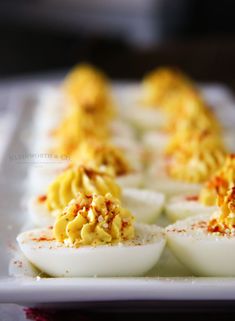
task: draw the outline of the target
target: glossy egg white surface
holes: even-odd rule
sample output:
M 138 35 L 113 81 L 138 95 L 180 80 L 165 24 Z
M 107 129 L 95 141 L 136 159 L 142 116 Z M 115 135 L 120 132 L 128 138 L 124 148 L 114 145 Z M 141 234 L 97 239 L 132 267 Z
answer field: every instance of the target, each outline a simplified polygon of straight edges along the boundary
M 165 213 L 168 218 L 173 222 L 184 219 L 188 217 L 203 214 L 210 214 L 214 213 L 217 208 L 217 206 L 207 206 L 201 203 L 197 200 L 190 199 L 192 195 L 183 195 L 179 196 L 175 196 L 169 199 L 166 205 L 165 206 Z
M 211 215 L 200 215 L 183 220 L 171 225 L 166 228 L 167 241 L 168 245 L 174 254 L 179 260 L 182 263 L 192 271 L 194 275 L 198 276 L 225 277 L 230 277 L 235 276 L 235 236 L 230 237 L 221 235 L 212 234 L 207 231 L 207 223 Z
M 136 226 L 136 235 L 135 239 L 121 244 L 100 246 L 95 247 L 89 246 L 83 246 L 79 248 L 66 247 L 63 243 L 60 243 L 53 240 L 46 240 L 52 238 L 52 230 L 47 228 L 28 231 L 21 234 L 17 237 L 18 244 L 23 253 L 31 263 L 35 265 L 41 271 L 51 276 L 58 277 L 81 277 L 104 276 L 139 276 L 143 275 L 151 269 L 158 262 L 165 245 L 165 239 L 163 230 L 158 226 L 140 224 Z

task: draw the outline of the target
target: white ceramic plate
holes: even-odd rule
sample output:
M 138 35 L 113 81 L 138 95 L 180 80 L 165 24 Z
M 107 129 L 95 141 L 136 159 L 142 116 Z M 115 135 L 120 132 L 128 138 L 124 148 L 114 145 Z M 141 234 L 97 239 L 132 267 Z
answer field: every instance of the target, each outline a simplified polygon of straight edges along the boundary
M 37 156 L 31 154 L 25 143 L 26 139 L 32 135 L 29 125 L 32 121 L 35 105 L 34 97 L 41 88 L 57 82 L 44 80 L 38 81 L 33 80 L 10 83 L 4 87 L 11 94 L 11 107 L 15 112 L 15 124 L 10 141 L 6 149 L 1 168 L 0 191 L 0 270 L 0 302 L 26 303 L 30 304 L 68 302 L 129 300 L 222 300 L 235 299 L 235 278 L 204 278 L 192 277 L 188 271 L 181 266 L 169 252 L 165 251 L 158 265 L 146 277 L 132 278 L 77 278 L 69 279 L 47 278 L 31 276 L 27 271 L 27 265 L 21 266 L 21 262 L 15 257 L 16 249 L 15 237 L 25 224 L 25 209 L 24 198 L 27 185 L 26 175 L 30 166 L 37 166 Z M 220 115 L 222 106 L 223 112 L 222 120 L 228 126 L 235 125 L 235 108 L 231 109 L 234 102 L 230 93 L 225 87 L 218 86 L 202 86 L 206 97 L 216 105 L 215 111 Z M 114 86 L 114 92 L 117 97 L 121 97 L 129 87 L 136 91 L 136 85 L 119 83 Z M 18 267 L 18 277 L 9 275 L 9 262 Z

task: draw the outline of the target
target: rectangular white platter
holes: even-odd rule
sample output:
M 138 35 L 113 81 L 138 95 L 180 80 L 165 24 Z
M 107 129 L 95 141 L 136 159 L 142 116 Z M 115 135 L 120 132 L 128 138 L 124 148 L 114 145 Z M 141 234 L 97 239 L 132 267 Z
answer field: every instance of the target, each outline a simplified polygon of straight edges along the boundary
M 26 149 L 24 142 L 25 137 L 32 135 L 29 130 L 35 108 L 35 96 L 43 87 L 57 84 L 59 78 L 41 78 L 39 82 L 37 77 L 30 79 L 21 79 L 11 82 L 0 84 L 0 104 L 7 103 L 15 116 L 7 147 L 0 168 L 0 266 L 0 302 L 11 302 L 29 304 L 68 302 L 84 302 L 138 300 L 235 300 L 235 278 L 203 278 L 190 276 L 178 263 L 173 261 L 171 268 L 167 270 L 166 265 L 169 258 L 166 252 L 157 268 L 144 277 L 126 278 L 38 278 L 23 276 L 15 277 L 9 276 L 9 263 L 11 259 L 16 245 L 15 238 L 24 223 L 24 214 L 21 202 L 26 186 L 26 176 L 29 164 L 19 164 L 12 159 L 12 155 L 22 154 L 30 151 Z M 202 89 L 209 102 L 213 104 L 220 119 L 228 125 L 235 127 L 235 103 L 229 89 L 219 85 L 202 85 Z M 114 85 L 113 89 L 116 95 L 121 95 L 129 88 L 133 88 L 136 84 L 120 82 Z

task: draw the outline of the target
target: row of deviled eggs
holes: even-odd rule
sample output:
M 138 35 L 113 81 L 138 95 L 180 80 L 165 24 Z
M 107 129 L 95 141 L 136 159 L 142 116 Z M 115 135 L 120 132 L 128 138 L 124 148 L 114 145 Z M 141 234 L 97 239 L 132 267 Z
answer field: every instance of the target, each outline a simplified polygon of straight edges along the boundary
M 128 90 L 122 100 L 115 102 L 107 78 L 99 71 L 87 65 L 82 65 L 77 67 L 68 75 L 60 88 L 56 88 L 48 99 L 48 93 L 39 104 L 40 109 L 36 116 L 34 129 L 37 135 L 36 151 L 64 158 L 61 162 L 50 162 L 46 165 L 30 169 L 29 185 L 33 195 L 28 202 L 29 218 L 33 225 L 38 228 L 21 233 L 17 238 L 20 248 L 29 261 L 46 274 L 57 277 L 68 276 L 129 276 L 142 275 L 156 265 L 164 249 L 166 242 L 178 259 L 191 269 L 195 275 L 235 275 L 235 260 L 230 252 L 233 246 L 233 222 L 235 195 L 233 188 L 235 181 L 235 156 L 228 153 L 223 129 L 191 80 L 176 70 L 162 69 L 150 73 L 144 80 L 141 89 L 133 94 Z M 185 221 L 181 221 L 164 229 L 154 224 L 163 210 L 172 222 L 193 215 Z M 221 255 L 228 260 L 228 266 L 222 267 Z M 45 119 L 45 124 L 38 126 L 39 119 Z M 121 109 L 116 106 L 122 104 Z

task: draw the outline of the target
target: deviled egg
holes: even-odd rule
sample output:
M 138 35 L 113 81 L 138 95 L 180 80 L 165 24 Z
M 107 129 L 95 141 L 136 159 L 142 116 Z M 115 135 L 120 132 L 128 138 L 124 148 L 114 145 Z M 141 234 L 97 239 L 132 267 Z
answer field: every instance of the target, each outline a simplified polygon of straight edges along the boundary
M 135 152 L 134 154 L 133 150 L 125 150 L 124 153 L 122 149 L 110 144 L 95 140 L 87 140 L 82 143 L 72 155 L 72 160 L 77 164 L 85 164 L 90 167 L 95 168 L 107 172 L 116 177 L 118 184 L 123 187 L 139 187 L 143 182 L 142 164 L 141 153 Z
M 182 90 L 168 97 L 167 104 L 167 122 L 162 130 L 149 131 L 143 135 L 143 141 L 147 148 L 151 149 L 158 153 L 163 153 L 174 145 L 177 143 L 175 142 L 181 143 L 192 138 L 185 135 L 194 134 L 195 131 L 199 132 L 203 132 L 207 131 L 219 136 L 221 134 L 221 130 L 218 121 L 210 108 L 196 89 L 188 89 L 186 90 Z
M 165 193 L 169 196 L 175 195 L 186 194 L 194 195 L 199 193 L 202 184 L 223 164 L 225 156 L 225 150 L 223 145 L 218 136 L 206 130 L 206 131 L 185 132 L 183 136 L 179 135 L 180 139 L 179 140 L 176 134 L 176 138 L 173 138 L 164 157 L 156 157 L 156 159 L 150 167 L 146 183 L 148 187 L 152 188 Z
M 35 121 L 39 138 L 36 136 L 36 140 L 43 140 L 42 144 L 38 146 L 38 152 L 47 152 L 55 149 L 58 154 L 58 146 L 63 145 L 63 154 L 68 154 L 73 146 L 77 146 L 81 138 L 81 130 L 86 136 L 91 134 L 93 128 L 93 133 L 97 138 L 118 137 L 123 137 L 133 139 L 134 133 L 130 126 L 120 121 L 116 117 L 116 108 L 112 98 L 108 82 L 105 76 L 98 70 L 88 65 L 78 65 L 68 74 L 60 88 L 54 89 L 58 91 L 57 96 L 54 92 L 48 94 L 48 100 L 54 108 L 52 114 L 51 107 L 47 109 L 46 93 L 42 94 L 43 98 L 39 103 L 38 110 Z M 40 119 L 44 119 L 45 117 L 46 121 L 41 122 Z M 43 149 L 44 143 L 47 149 Z M 45 103 L 45 108 L 41 105 Z M 51 123 L 51 127 L 47 125 Z M 47 118 L 45 113 L 48 113 Z M 56 102 L 56 96 L 58 101 Z
M 47 159 L 45 159 L 43 163 L 33 167 L 30 169 L 29 176 L 31 194 L 35 195 L 44 193 L 51 182 L 61 173 L 73 164 L 77 165 L 81 165 L 85 164 L 89 167 L 97 169 L 101 171 L 107 172 L 116 177 L 119 184 L 124 187 L 139 187 L 143 183 L 142 164 L 142 149 L 137 145 L 129 144 L 129 142 L 117 141 L 115 145 L 100 140 L 87 138 L 82 140 L 75 150 L 74 149 L 70 156 L 63 156 L 63 154 L 47 154 L 52 156 Z
M 219 202 L 220 208 L 211 216 L 211 214 L 195 216 L 178 222 L 173 225 L 168 226 L 166 230 L 168 245 L 177 258 L 196 275 L 203 276 L 213 276 L 230 277 L 235 276 L 235 251 L 234 253 L 235 241 L 235 187 L 231 188 L 225 196 L 219 197 Z
M 132 211 L 135 215 L 137 221 L 145 223 L 154 223 L 162 212 L 165 199 L 164 195 L 157 192 L 145 190 L 141 190 L 134 188 L 127 188 L 121 189 L 110 174 L 84 166 L 72 166 L 56 177 L 54 181 L 48 186 L 47 193 L 36 197 L 31 198 L 28 204 L 28 212 L 33 223 L 37 226 L 53 225 L 54 222 L 59 212 L 76 196 L 78 192 L 93 193 L 104 195 L 109 192 L 115 197 L 120 199 L 125 207 Z
M 110 119 L 115 113 L 115 108 L 111 96 L 108 80 L 102 72 L 90 65 L 82 64 L 74 67 L 68 74 L 60 85 L 43 89 L 40 93 L 38 99 L 38 107 L 35 122 L 42 136 L 50 136 L 51 132 L 54 131 L 67 116 L 73 108 L 82 110 L 86 114 L 102 122 L 106 119 Z M 38 118 L 44 120 L 38 122 Z
M 160 257 L 165 245 L 165 239 L 163 230 L 155 225 L 134 224 L 134 219 L 131 213 L 122 207 L 119 200 L 109 193 L 104 196 L 95 194 L 87 194 L 79 193 L 62 211 L 60 215 L 58 215 L 53 227 L 48 227 L 24 232 L 17 237 L 17 240 L 21 250 L 31 263 L 43 272 L 51 276 L 58 277 L 115 276 L 134 276 L 143 275 L 155 265 Z

